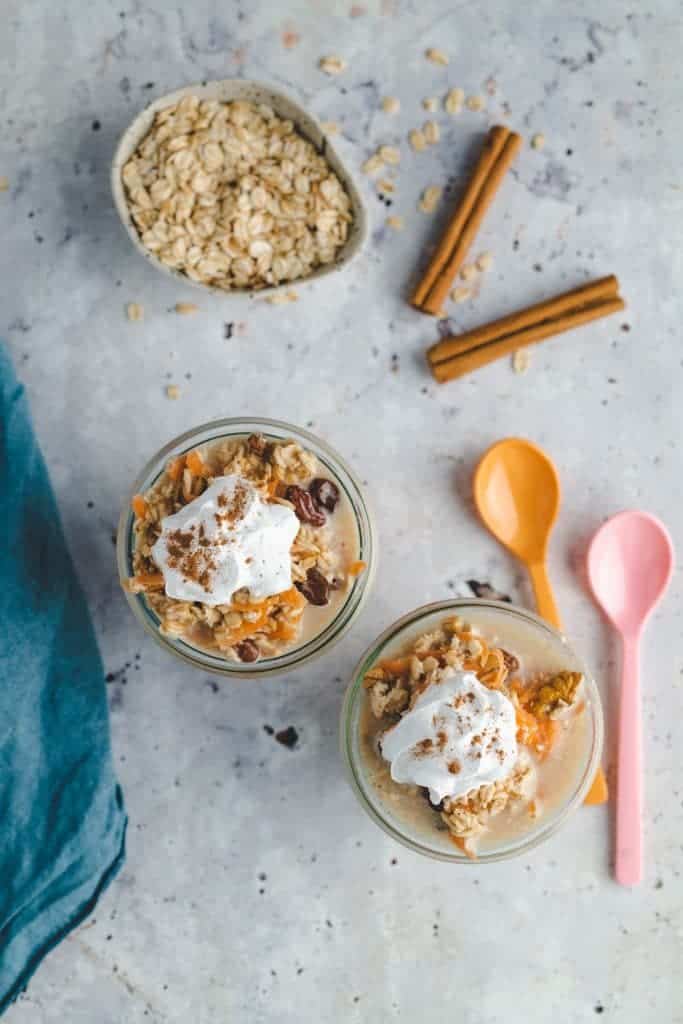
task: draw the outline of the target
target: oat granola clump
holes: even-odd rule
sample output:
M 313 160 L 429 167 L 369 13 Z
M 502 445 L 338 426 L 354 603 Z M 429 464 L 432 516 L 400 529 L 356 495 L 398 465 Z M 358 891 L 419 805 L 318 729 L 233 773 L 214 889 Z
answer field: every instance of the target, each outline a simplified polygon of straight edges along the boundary
M 179 271 L 195 281 L 227 290 L 257 289 L 303 278 L 316 268 L 332 262 L 347 239 L 352 217 L 350 198 L 325 159 L 296 130 L 292 122 L 281 118 L 267 105 L 236 101 L 228 103 L 189 96 L 156 114 L 152 128 L 123 168 L 122 177 L 131 215 L 143 245 L 165 265 Z

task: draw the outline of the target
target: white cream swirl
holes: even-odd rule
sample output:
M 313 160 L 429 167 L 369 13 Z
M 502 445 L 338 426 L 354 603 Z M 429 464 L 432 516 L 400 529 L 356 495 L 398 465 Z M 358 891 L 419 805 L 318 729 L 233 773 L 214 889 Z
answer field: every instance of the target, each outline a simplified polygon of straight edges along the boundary
M 253 598 L 260 599 L 289 589 L 292 585 L 290 549 L 299 529 L 299 521 L 291 508 L 275 503 L 265 502 L 250 482 L 236 475 L 217 477 L 206 491 L 175 514 L 164 518 L 161 523 L 162 532 L 152 549 L 152 557 L 164 575 L 166 595 L 184 601 L 198 601 L 210 606 L 228 604 L 236 590 L 247 587 Z
M 446 668 L 419 696 L 410 710 L 405 713 L 397 724 L 384 732 L 380 740 L 382 756 L 391 763 L 391 777 L 395 782 L 414 784 L 428 789 L 431 802 L 436 806 L 446 797 L 457 798 L 483 785 L 503 779 L 512 772 L 518 757 L 516 716 L 513 704 L 503 693 L 484 687 L 474 674 Z

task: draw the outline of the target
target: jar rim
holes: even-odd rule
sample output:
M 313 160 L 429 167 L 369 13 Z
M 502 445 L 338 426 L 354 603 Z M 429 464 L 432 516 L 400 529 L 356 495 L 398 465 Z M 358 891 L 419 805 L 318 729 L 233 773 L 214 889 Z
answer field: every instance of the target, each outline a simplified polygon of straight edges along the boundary
M 117 563 L 121 582 L 130 577 L 132 568 L 134 515 L 131 506 L 132 496 L 149 489 L 161 476 L 169 459 L 199 446 L 233 436 L 237 437 L 258 431 L 276 440 L 292 439 L 311 450 L 341 486 L 352 508 L 358 534 L 359 558 L 367 563 L 367 569 L 355 579 L 344 602 L 335 616 L 322 631 L 303 644 L 276 656 L 251 663 L 235 662 L 189 643 L 178 637 L 165 636 L 160 632 L 158 619 L 141 594 L 133 594 L 124 588 L 125 598 L 139 622 L 161 647 L 195 667 L 219 675 L 236 678 L 264 677 L 297 668 L 328 651 L 350 628 L 367 600 L 376 573 L 377 543 L 373 516 L 359 479 L 335 449 L 313 433 L 288 422 L 264 417 L 230 417 L 208 421 L 173 438 L 149 459 L 135 479 L 122 508 L 117 529 Z
M 347 777 L 362 807 L 381 829 L 402 845 L 421 855 L 446 862 L 473 865 L 498 862 L 526 853 L 553 835 L 580 804 L 590 788 L 602 754 L 604 724 L 601 700 L 596 683 L 570 645 L 565 635 L 533 612 L 507 602 L 466 597 L 448 599 L 423 605 L 402 616 L 387 627 L 366 650 L 357 663 L 346 690 L 340 717 L 340 744 Z M 577 774 L 578 780 L 570 794 L 555 811 L 549 814 L 547 822 L 503 847 L 479 853 L 473 860 L 454 846 L 452 852 L 421 841 L 407 828 L 403 830 L 385 813 L 381 797 L 371 801 L 368 793 L 373 783 L 364 778 L 355 742 L 356 713 L 363 694 L 363 680 L 367 672 L 381 656 L 383 651 L 407 629 L 440 612 L 446 613 L 468 608 L 473 609 L 490 608 L 504 616 L 522 619 L 541 629 L 565 646 L 569 655 L 582 671 L 592 734 L 589 751 L 582 772 Z

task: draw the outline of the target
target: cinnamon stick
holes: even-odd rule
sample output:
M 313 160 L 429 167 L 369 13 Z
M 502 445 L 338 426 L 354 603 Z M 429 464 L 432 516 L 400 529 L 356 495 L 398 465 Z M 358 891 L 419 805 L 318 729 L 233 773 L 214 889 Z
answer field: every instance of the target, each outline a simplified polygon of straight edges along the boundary
M 560 316 L 565 313 L 604 299 L 617 297 L 619 285 L 616 276 L 610 275 L 578 287 L 551 299 L 547 299 L 459 336 L 445 338 L 428 349 L 428 359 L 433 363 L 440 362 L 478 346 L 514 333 L 532 325 Z
M 440 383 L 454 379 L 513 352 L 518 348 L 534 344 L 583 324 L 624 309 L 626 304 L 618 295 L 618 282 L 615 276 L 609 276 L 518 312 L 456 337 L 445 338 L 428 350 L 428 358 L 433 375 Z
M 462 198 L 423 276 L 411 297 L 412 304 L 424 311 L 435 315 L 441 310 L 451 285 L 462 265 L 468 250 L 499 187 L 522 142 L 521 137 L 504 126 L 493 126 L 490 131 L 479 159 Z

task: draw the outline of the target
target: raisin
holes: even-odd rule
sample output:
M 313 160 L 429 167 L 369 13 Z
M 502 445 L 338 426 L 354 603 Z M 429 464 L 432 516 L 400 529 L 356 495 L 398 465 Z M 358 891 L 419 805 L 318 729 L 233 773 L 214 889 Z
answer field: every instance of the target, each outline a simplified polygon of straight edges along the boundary
M 315 478 L 310 485 L 309 490 L 316 504 L 319 508 L 323 508 L 332 513 L 339 502 L 340 496 L 339 488 L 333 481 L 323 478 Z
M 326 605 L 329 601 L 329 596 L 330 586 L 328 581 L 325 577 L 316 567 L 308 568 L 306 581 L 294 583 L 296 587 L 304 596 L 311 605 L 320 606 Z
M 259 656 L 259 648 L 253 640 L 246 639 L 235 646 L 234 649 L 237 654 L 240 661 L 249 663 L 258 660 Z
M 317 508 L 311 494 L 296 485 L 289 485 L 285 493 L 285 498 L 294 505 L 296 514 L 300 521 L 318 527 L 324 525 L 326 521 L 326 516 L 321 510 Z

